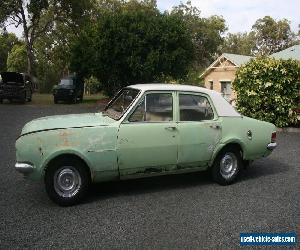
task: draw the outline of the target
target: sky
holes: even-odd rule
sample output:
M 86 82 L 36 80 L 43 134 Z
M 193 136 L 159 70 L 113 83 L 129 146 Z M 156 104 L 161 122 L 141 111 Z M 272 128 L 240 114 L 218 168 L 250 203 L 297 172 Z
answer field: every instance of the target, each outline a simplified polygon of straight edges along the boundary
M 252 26 L 256 20 L 265 16 L 268 15 L 277 20 L 285 18 L 291 21 L 291 27 L 294 32 L 298 32 L 298 24 L 300 24 L 300 0 L 191 0 L 193 6 L 197 7 L 200 10 L 203 17 L 207 17 L 213 15 L 220 15 L 224 17 L 226 21 L 229 30 L 228 31 L 232 33 L 250 31 Z M 181 0 L 157 0 L 158 7 L 162 10 L 168 10 L 172 9 L 172 6 L 180 4 Z M 185 2 L 185 0 L 181 2 Z
M 228 32 L 232 33 L 250 31 L 252 26 L 256 20 L 267 15 L 271 16 L 277 20 L 285 18 L 291 21 L 291 27 L 294 32 L 298 32 L 298 26 L 300 23 L 300 0 L 191 0 L 192 5 L 199 8 L 203 17 L 207 17 L 213 15 L 220 15 L 224 17 L 228 28 Z M 157 0 L 158 8 L 162 11 L 171 10 L 173 6 L 179 5 L 181 1 L 179 0 Z M 21 29 L 17 29 L 10 25 L 7 30 L 15 33 L 20 37 L 22 34 Z M 181 2 L 187 2 L 185 0 Z

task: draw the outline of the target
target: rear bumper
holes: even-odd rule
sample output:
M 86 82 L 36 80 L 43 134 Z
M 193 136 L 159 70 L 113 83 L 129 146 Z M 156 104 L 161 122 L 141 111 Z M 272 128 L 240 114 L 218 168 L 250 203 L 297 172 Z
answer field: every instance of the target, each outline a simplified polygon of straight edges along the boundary
M 270 142 L 267 146 L 268 151 L 269 150 L 273 150 L 277 147 L 277 143 L 275 142 L 271 143 Z
M 23 163 L 17 162 L 16 161 L 15 166 L 16 171 L 17 171 L 25 175 L 32 173 L 34 169 L 34 166 L 28 163 Z
M 75 94 L 76 93 L 55 93 L 57 94 L 53 94 L 53 97 L 57 100 L 62 100 L 69 101 L 73 99 Z

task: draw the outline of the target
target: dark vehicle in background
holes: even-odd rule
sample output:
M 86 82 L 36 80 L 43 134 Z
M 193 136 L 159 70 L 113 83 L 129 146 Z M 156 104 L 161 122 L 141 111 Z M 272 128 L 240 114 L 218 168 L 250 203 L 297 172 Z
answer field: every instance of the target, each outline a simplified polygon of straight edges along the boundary
M 59 84 L 54 86 L 53 90 L 54 102 L 54 103 L 58 103 L 59 101 L 63 101 L 73 103 L 77 103 L 77 101 L 82 102 L 83 98 L 84 88 L 84 84 L 82 80 L 75 76 L 67 76 L 69 77 L 62 78 Z
M 14 99 L 17 99 L 24 103 L 27 101 L 31 102 L 32 98 L 32 94 L 34 91 L 34 85 L 32 80 L 30 76 L 24 73 L 12 72 L 3 72 L 1 73 L 0 74 L 0 103 L 1 101 L 2 103 L 3 99 L 7 99 L 10 101 Z

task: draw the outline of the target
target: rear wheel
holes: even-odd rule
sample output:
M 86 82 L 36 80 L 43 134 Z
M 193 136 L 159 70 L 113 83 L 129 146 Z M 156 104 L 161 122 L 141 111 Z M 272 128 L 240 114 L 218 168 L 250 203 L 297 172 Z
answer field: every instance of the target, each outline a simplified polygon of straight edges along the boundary
M 241 168 L 243 163 L 240 151 L 235 147 L 227 147 L 221 151 L 216 158 L 211 170 L 213 179 L 218 183 L 222 185 L 228 185 L 234 182 L 236 179 Z
M 23 95 L 22 95 L 20 100 L 22 104 L 23 103 L 26 103 L 27 98 L 26 91 L 24 91 Z
M 32 101 L 32 93 L 33 92 L 29 91 L 29 96 L 27 97 L 27 101 L 30 102 Z
M 45 176 L 45 184 L 47 193 L 51 200 L 58 204 L 62 206 L 68 206 L 76 204 L 82 201 L 86 195 L 90 184 L 90 178 L 89 173 L 86 169 L 83 163 L 76 159 L 69 158 L 65 159 L 61 159 L 54 162 L 47 170 Z
M 77 96 L 75 95 L 71 97 L 71 102 L 72 104 L 76 104 L 77 102 Z
M 58 102 L 58 100 L 55 96 L 54 98 L 54 103 L 57 104 Z

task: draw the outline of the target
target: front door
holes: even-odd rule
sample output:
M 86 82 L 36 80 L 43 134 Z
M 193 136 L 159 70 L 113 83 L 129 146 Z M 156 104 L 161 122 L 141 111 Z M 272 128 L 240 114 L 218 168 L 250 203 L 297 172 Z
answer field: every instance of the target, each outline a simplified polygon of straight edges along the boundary
M 213 110 L 210 102 L 207 96 L 187 93 L 179 93 L 178 97 L 179 103 L 178 133 L 179 135 L 178 158 L 178 163 L 179 167 L 184 168 L 202 167 L 206 165 L 211 158 L 216 145 L 219 142 L 221 134 L 221 126 Z
M 177 125 L 174 119 L 174 94 L 170 92 L 152 92 L 146 94 L 141 100 L 134 110 L 129 116 L 127 120 L 122 123 L 119 128 L 117 148 L 118 152 L 118 159 L 119 169 L 121 177 L 127 176 L 127 177 L 139 175 L 161 173 L 175 167 L 177 163 L 177 144 L 178 136 Z

